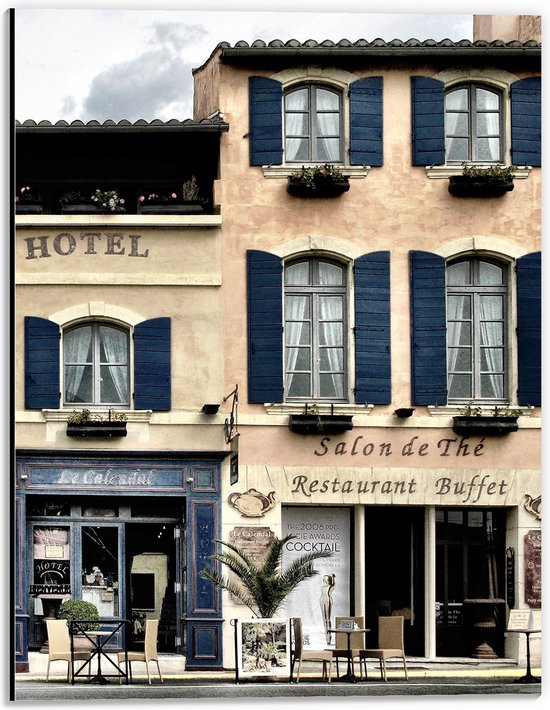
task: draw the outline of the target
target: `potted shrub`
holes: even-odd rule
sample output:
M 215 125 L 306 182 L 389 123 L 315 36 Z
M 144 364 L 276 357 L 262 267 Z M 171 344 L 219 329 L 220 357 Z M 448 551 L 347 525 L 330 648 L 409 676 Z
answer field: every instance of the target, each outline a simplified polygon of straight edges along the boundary
M 19 190 L 15 198 L 16 214 L 41 214 L 43 210 L 42 201 L 35 197 L 32 193 L 30 186 L 22 186 Z
M 349 190 L 349 183 L 348 178 L 344 176 L 340 169 L 334 165 L 328 163 L 321 166 L 314 166 L 306 167 L 304 166 L 298 171 L 289 176 L 287 186 L 287 191 L 293 195 L 303 197 L 336 197 Z
M 92 414 L 89 409 L 82 409 L 80 410 L 74 410 L 69 416 L 67 420 L 67 429 L 66 434 L 71 437 L 94 438 L 104 438 L 123 437 L 127 435 L 126 424 L 127 416 L 123 413 L 109 410 L 107 417 L 97 413 Z
M 63 602 L 60 607 L 57 616 L 58 619 L 66 619 L 69 626 L 69 631 L 72 632 L 73 628 L 70 622 L 81 622 L 74 628 L 73 641 L 73 646 L 75 650 L 88 650 L 93 646 L 93 642 L 82 632 L 91 632 L 99 630 L 100 626 L 99 621 L 99 613 L 96 605 L 91 602 L 73 599 L 70 599 Z
M 290 540 L 298 538 L 294 533 L 281 538 L 274 537 L 263 561 L 254 560 L 247 552 L 230 543 L 217 541 L 230 551 L 212 555 L 211 559 L 224 565 L 234 574 L 233 578 L 225 577 L 213 568 L 205 567 L 201 573 L 201 578 L 214 583 L 216 587 L 227 591 L 250 609 L 254 615 L 260 618 L 273 618 L 288 595 L 303 581 L 317 574 L 313 564 L 314 560 L 332 557 L 331 551 L 316 551 L 305 554 L 294 560 L 286 569 L 282 569 L 282 556 L 285 545 Z
M 480 406 L 474 406 L 470 403 L 461 411 L 459 415 L 453 417 L 453 431 L 460 434 L 467 435 L 504 435 L 518 430 L 517 418 L 521 415 L 521 410 L 495 406 L 491 412 L 484 413 Z
M 451 194 L 455 196 L 496 197 L 504 195 L 505 193 L 514 189 L 513 176 L 514 176 L 515 166 L 504 167 L 499 165 L 485 166 L 479 166 L 463 163 L 462 175 L 450 176 L 448 189 Z
M 303 414 L 291 414 L 289 417 L 289 427 L 291 431 L 301 434 L 339 434 L 353 429 L 353 425 L 352 421 L 353 415 L 335 414 L 332 406 L 330 414 L 320 414 L 318 405 L 308 405 L 306 402 Z

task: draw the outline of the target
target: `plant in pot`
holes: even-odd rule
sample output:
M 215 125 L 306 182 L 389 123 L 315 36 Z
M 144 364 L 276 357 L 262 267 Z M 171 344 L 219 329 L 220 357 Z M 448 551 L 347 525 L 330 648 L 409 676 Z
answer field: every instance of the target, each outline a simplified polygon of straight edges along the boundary
M 333 404 L 329 414 L 321 414 L 317 404 L 309 404 L 305 403 L 303 414 L 289 414 L 289 427 L 291 431 L 301 434 L 339 434 L 353 429 L 353 415 L 339 414 L 335 414 Z
M 221 541 L 217 541 L 228 550 L 212 555 L 211 559 L 227 567 L 234 577 L 224 576 L 215 569 L 210 567 L 203 568 L 201 578 L 214 583 L 216 587 L 227 591 L 250 609 L 254 615 L 260 618 L 272 618 L 278 612 L 286 598 L 300 583 L 319 573 L 312 564 L 318 559 L 332 557 L 332 552 L 323 550 L 307 553 L 293 560 L 286 568 L 282 568 L 282 556 L 285 545 L 291 540 L 296 539 L 297 535 L 291 534 L 281 538 L 274 537 L 263 560 L 255 560 L 246 551 L 231 543 Z
M 469 403 L 459 413 L 459 415 L 453 417 L 453 431 L 465 435 L 502 435 L 517 431 L 518 429 L 517 419 L 522 413 L 520 409 L 514 409 L 507 406 L 500 406 L 496 405 L 490 410 L 485 410 L 480 406 Z
M 91 602 L 83 600 L 70 599 L 62 602 L 57 615 L 57 619 L 66 619 L 71 633 L 74 628 L 74 634 L 73 638 L 74 648 L 80 650 L 91 647 L 92 643 L 83 632 L 91 632 L 99 630 L 100 626 L 99 621 L 99 614 L 97 606 Z M 71 622 L 78 622 L 78 624 L 71 624 Z
M 41 214 L 43 210 L 42 201 L 35 197 L 32 192 L 30 186 L 22 186 L 18 191 L 15 198 L 16 214 Z
M 82 192 L 75 190 L 63 194 L 59 200 L 62 213 L 67 214 L 87 214 L 99 211 L 96 205 L 89 196 L 85 196 Z
M 349 182 L 338 167 L 327 162 L 326 164 L 306 167 L 302 166 L 300 170 L 289 176 L 287 186 L 287 191 L 292 195 L 304 197 L 335 197 L 349 190 Z
M 516 166 L 504 166 L 498 165 L 482 166 L 462 163 L 462 174 L 449 177 L 449 192 L 455 196 L 498 197 L 514 189 L 513 179 Z
M 103 437 L 101 438 L 123 437 L 127 435 L 126 423 L 127 417 L 124 412 L 117 412 L 111 409 L 106 416 L 99 413 L 93 413 L 88 409 L 84 408 L 79 410 L 73 410 L 67 419 L 67 436 L 76 437 Z

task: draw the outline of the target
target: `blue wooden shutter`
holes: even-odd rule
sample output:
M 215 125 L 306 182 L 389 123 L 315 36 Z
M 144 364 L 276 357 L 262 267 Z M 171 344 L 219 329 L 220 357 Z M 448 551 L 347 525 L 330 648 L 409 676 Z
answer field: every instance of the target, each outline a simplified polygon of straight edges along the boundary
M 445 266 L 443 257 L 428 252 L 412 251 L 410 255 L 411 323 L 411 372 L 413 404 L 424 405 L 443 405 L 447 403 L 446 329 Z
M 541 252 L 526 254 L 517 260 L 516 270 L 517 280 L 517 327 L 518 349 L 518 405 L 541 406 Z
M 350 112 L 350 164 L 358 165 L 383 166 L 383 97 L 382 90 L 383 82 L 382 77 L 370 77 L 351 82 L 349 90 Z
M 25 409 L 57 409 L 60 405 L 60 329 L 57 324 L 44 318 L 27 316 L 24 320 L 25 362 Z
M 528 165 L 541 167 L 541 77 L 531 77 L 511 83 L 511 129 L 512 151 L 511 160 L 514 165 Z
M 355 302 L 355 399 L 357 403 L 387 404 L 391 402 L 391 357 L 390 308 L 390 255 L 388 251 L 380 251 L 361 256 L 354 262 Z
M 160 317 L 138 323 L 134 329 L 134 409 L 141 410 L 169 411 L 171 407 L 171 319 L 167 317 Z
M 281 402 L 283 398 L 282 282 L 282 260 L 277 256 L 263 251 L 249 250 L 247 254 L 248 324 L 248 401 L 252 403 Z
M 444 85 L 441 81 L 427 77 L 413 76 L 411 80 L 412 102 L 412 165 L 420 165 L 445 164 L 445 129 L 444 125 L 445 111 L 445 96 Z
M 250 143 L 250 165 L 256 165 L 282 164 L 282 85 L 278 81 L 262 77 L 249 77 L 249 121 Z

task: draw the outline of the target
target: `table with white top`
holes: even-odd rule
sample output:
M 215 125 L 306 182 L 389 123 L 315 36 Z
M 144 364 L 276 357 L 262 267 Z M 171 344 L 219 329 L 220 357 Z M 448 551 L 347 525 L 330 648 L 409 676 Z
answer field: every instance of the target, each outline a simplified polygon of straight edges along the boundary
M 351 646 L 351 634 L 356 633 L 369 633 L 372 629 L 359 627 L 353 628 L 342 628 L 329 628 L 328 631 L 332 633 L 343 633 L 347 635 L 347 671 L 345 675 L 341 676 L 340 680 L 348 682 L 356 682 L 359 680 L 355 674 L 352 661 L 353 656 Z

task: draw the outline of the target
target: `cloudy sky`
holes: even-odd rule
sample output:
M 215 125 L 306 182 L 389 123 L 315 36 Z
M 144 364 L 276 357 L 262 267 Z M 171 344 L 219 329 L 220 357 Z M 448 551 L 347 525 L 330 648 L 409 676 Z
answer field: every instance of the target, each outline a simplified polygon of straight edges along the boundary
M 15 117 L 19 120 L 119 120 L 192 118 L 192 69 L 204 63 L 219 42 L 226 41 L 233 45 L 239 40 L 272 39 L 324 40 L 391 39 L 472 39 L 472 14 L 439 14 L 431 2 L 413 4 L 418 14 L 407 14 L 412 3 L 382 3 L 388 14 L 361 12 L 369 3 L 339 0 L 337 14 L 326 9 L 335 3 L 301 0 L 261 3 L 262 12 L 257 12 L 258 2 L 218 2 L 203 0 L 199 2 L 180 2 L 176 4 L 162 3 L 163 10 L 151 10 L 152 4 L 124 3 L 109 3 L 110 9 L 82 9 L 75 3 L 50 3 L 59 9 L 48 9 L 35 2 L 33 9 L 15 9 L 15 64 L 14 75 Z M 475 11 L 465 3 L 445 4 L 445 11 L 484 12 L 483 3 L 478 0 Z

